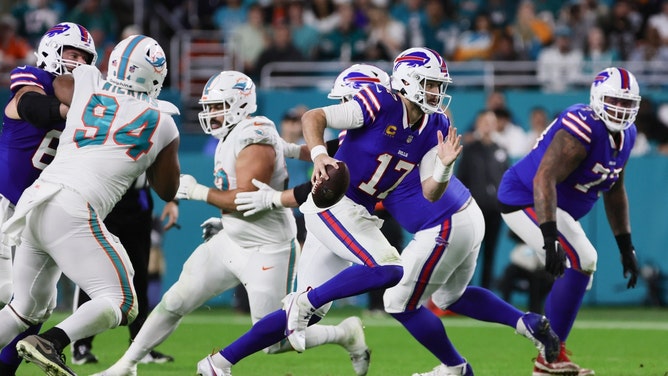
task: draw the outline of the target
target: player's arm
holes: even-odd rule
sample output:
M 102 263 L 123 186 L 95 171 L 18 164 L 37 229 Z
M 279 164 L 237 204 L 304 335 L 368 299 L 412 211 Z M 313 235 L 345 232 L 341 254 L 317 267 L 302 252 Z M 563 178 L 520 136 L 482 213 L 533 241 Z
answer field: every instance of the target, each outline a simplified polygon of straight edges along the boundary
M 30 85 L 26 85 L 21 87 L 7 105 L 5 109 L 5 114 L 12 119 L 21 119 L 26 121 L 39 128 L 50 128 L 55 123 L 61 122 L 65 119 L 67 111 L 69 107 L 61 103 L 57 97 L 52 95 L 48 95 L 38 86 Z
M 580 164 L 587 157 L 587 152 L 583 144 L 565 130 L 559 130 L 548 147 L 543 157 L 533 180 L 534 194 L 534 206 L 539 223 L 552 222 L 556 221 L 557 195 L 556 185 L 566 179 Z
M 179 188 L 180 166 L 178 155 L 178 150 L 180 141 L 178 137 L 160 151 L 152 165 L 147 169 L 146 174 L 150 185 L 162 200 L 168 202 L 173 200 Z
M 313 182 L 321 178 L 328 179 L 326 171 L 326 165 L 336 166 L 336 160 L 328 155 L 328 150 L 324 138 L 324 132 L 326 127 L 338 129 L 352 129 L 361 127 L 364 123 L 364 117 L 360 105 L 355 101 L 350 101 L 345 103 L 313 109 L 306 112 L 302 117 L 302 122 L 304 138 L 310 151 L 311 160 L 314 162 L 314 169 L 312 179 Z
M 534 207 L 541 232 L 543 236 L 546 255 L 546 261 L 545 270 L 555 277 L 561 276 L 565 272 L 566 255 L 558 239 L 558 233 L 556 221 L 557 195 L 556 185 L 567 178 L 587 156 L 587 152 L 583 144 L 565 130 L 559 130 L 548 147 L 541 161 L 533 180 L 534 194 Z
M 462 150 L 461 139 L 461 135 L 458 136 L 456 127 L 449 127 L 447 137 L 444 137 L 441 131 L 437 132 L 438 141 L 437 145 L 424 156 L 420 164 L 420 171 L 423 195 L 428 201 L 433 202 L 441 198 L 446 189 L 453 171 L 455 162 Z
M 624 170 L 622 170 L 618 179 L 611 189 L 603 194 L 604 205 L 608 221 L 619 248 L 623 270 L 623 277 L 630 276 L 627 288 L 631 288 L 635 287 L 639 273 L 639 269 L 635 251 L 631 238 L 631 232 L 629 214 L 629 204 L 624 182 Z
M 237 178 L 237 188 L 232 190 L 223 191 L 216 189 L 210 188 L 207 197 L 207 202 L 227 212 L 237 211 L 234 201 L 237 193 L 242 192 L 256 191 L 257 187 L 252 182 L 253 178 L 266 184 L 270 181 L 273 174 L 276 155 L 274 148 L 268 144 L 251 144 L 242 149 L 237 156 L 235 167 Z

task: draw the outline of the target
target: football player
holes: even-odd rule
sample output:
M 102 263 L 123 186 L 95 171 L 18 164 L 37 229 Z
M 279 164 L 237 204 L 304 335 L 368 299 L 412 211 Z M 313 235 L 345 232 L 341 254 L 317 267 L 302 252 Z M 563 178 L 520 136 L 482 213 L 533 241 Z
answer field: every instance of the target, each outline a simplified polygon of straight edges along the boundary
M 213 297 L 242 283 L 248 292 L 251 317 L 253 324 L 281 306 L 281 299 L 295 288 L 296 266 L 300 251 L 296 236 L 296 225 L 292 211 L 286 208 L 245 216 L 235 208 L 234 199 L 237 192 L 256 190 L 252 183 L 254 178 L 278 189 L 285 187 L 288 177 L 280 138 L 273 122 L 266 117 L 253 115 L 257 109 L 255 84 L 247 75 L 235 71 L 223 71 L 211 77 L 204 88 L 199 102 L 204 109 L 199 114 L 200 123 L 204 132 L 219 139 L 214 160 L 214 189 L 201 185 L 190 175 L 182 175 L 177 199 L 204 201 L 222 210 L 222 217 L 217 220 L 223 226 L 218 232 L 196 248 L 185 263 L 178 281 L 165 293 L 160 302 L 149 316 L 128 350 L 117 362 L 98 376 L 136 375 L 137 363 L 176 329 L 182 318 Z M 334 326 L 312 326 L 307 334 L 307 347 L 313 347 L 328 343 L 340 344 L 349 352 L 354 366 L 368 368 L 368 351 L 360 318 L 351 317 Z M 265 352 L 272 354 L 293 350 L 287 341 L 265 345 Z
M 59 137 L 65 125 L 64 117 L 67 109 L 54 95 L 53 80 L 59 75 L 70 72 L 77 66 L 82 64 L 95 65 L 97 55 L 93 39 L 84 27 L 75 23 L 63 22 L 49 29 L 42 38 L 36 52 L 37 59 L 36 66 L 20 66 L 10 71 L 10 97 L 3 113 L 3 123 L 0 135 L 0 226 L 10 218 L 23 191 L 30 186 L 54 157 Z M 0 307 L 8 303 L 12 295 L 12 259 L 13 247 L 9 247 L 0 232 Z M 37 333 L 42 325 L 30 326 L 27 331 L 4 348 L 0 356 L 0 374 L 10 376 L 14 374 L 21 360 L 16 353 L 15 342 L 27 335 Z M 55 308 L 55 299 L 50 309 Z
M 56 284 L 62 272 L 92 298 L 63 321 L 41 334 L 29 336 L 17 343 L 18 354 L 50 375 L 76 375 L 63 361 L 62 351 L 72 341 L 102 332 L 107 329 L 131 323 L 137 314 L 136 294 L 132 282 L 134 271 L 124 247 L 107 229 L 102 221 L 134 180 L 145 171 L 152 187 L 163 200 L 173 200 L 178 189 L 180 169 L 178 159 L 179 132 L 171 115 L 179 113 L 174 105 L 156 99 L 167 73 L 165 53 L 156 41 L 146 36 L 134 35 L 116 45 L 110 56 L 106 81 L 96 66 L 80 65 L 71 74 L 58 76 L 53 83 L 56 96 L 69 110 L 65 127 L 54 159 L 41 173 L 38 179 L 24 191 L 16 206 L 14 214 L 2 227 L 7 241 L 18 246 L 14 263 L 14 298 L 0 312 L 0 345 L 5 346 L 11 339 L 31 325 L 42 323 L 49 317 L 56 292 Z
M 627 288 L 635 288 L 639 272 L 635 251 L 631 239 L 628 199 L 624 185 L 624 169 L 638 133 L 634 122 L 639 110 L 641 98 L 637 81 L 633 74 L 624 68 L 612 67 L 605 69 L 596 75 L 591 86 L 589 104 L 575 104 L 565 109 L 540 136 L 531 152 L 508 170 L 504 175 L 498 191 L 498 197 L 502 207 L 503 218 L 511 230 L 533 249 L 544 249 L 539 255 L 544 258 L 546 270 L 557 278 L 546 300 L 545 312 L 561 341 L 561 351 L 556 361 L 549 362 L 539 355 L 534 364 L 533 375 L 576 374 L 580 376 L 593 375 L 595 371 L 578 366 L 569 359 L 565 344 L 593 274 L 596 269 L 597 253 L 578 220 L 590 211 L 601 194 L 610 226 L 619 247 L 624 277 L 629 277 Z
M 214 355 L 208 356 L 198 363 L 198 373 L 205 376 L 231 374 L 231 366 L 255 351 L 287 338 L 297 351 L 305 350 L 305 329 L 320 320 L 330 308 L 333 300 L 364 293 L 373 289 L 390 287 L 398 283 L 403 273 L 399 253 L 382 234 L 378 218 L 370 214 L 376 203 L 403 182 L 409 172 L 419 167 L 423 180 L 417 182 L 421 192 L 429 201 L 438 200 L 445 191 L 454 161 L 461 152 L 460 138 L 445 115 L 443 101 L 451 99 L 445 92 L 451 80 L 445 62 L 439 54 L 426 48 L 412 48 L 403 52 L 396 58 L 393 72 L 422 73 L 422 80 L 409 90 L 396 93 L 379 84 L 366 85 L 350 101 L 309 111 L 303 115 L 304 134 L 314 165 L 312 181 L 326 177 L 326 165 L 336 165 L 337 159 L 346 162 L 350 171 L 350 185 L 345 196 L 331 208 L 316 208 L 310 195 L 300 209 L 304 212 L 308 232 L 299 266 L 298 290 L 284 299 L 284 308 L 268 315 L 257 323 L 241 338 Z M 348 130 L 334 158 L 328 156 L 323 137 L 326 126 Z

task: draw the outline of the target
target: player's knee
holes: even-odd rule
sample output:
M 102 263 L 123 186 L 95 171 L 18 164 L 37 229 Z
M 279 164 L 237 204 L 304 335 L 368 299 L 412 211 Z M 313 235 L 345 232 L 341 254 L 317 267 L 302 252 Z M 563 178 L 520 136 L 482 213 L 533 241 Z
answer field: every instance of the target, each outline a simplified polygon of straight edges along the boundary
M 186 300 L 184 296 L 178 290 L 178 284 L 176 284 L 166 292 L 156 308 L 156 309 L 160 309 L 172 314 L 180 316 L 183 316 L 187 314 L 189 310 L 186 306 Z
M 385 288 L 394 286 L 399 283 L 403 275 L 403 267 L 400 265 L 383 265 L 373 269 L 378 274 L 379 280 L 382 280 Z
M 134 304 L 130 309 L 124 312 L 124 317 L 125 319 L 121 321 L 121 325 L 130 325 L 137 318 L 138 312 L 138 305 Z

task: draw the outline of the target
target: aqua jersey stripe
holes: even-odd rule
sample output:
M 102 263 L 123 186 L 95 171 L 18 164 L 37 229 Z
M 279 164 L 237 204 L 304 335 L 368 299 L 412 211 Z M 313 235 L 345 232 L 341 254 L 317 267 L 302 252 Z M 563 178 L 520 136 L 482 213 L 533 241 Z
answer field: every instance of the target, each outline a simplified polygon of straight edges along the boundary
M 130 41 L 121 55 L 117 77 L 118 79 L 123 80 L 125 76 L 126 72 L 128 68 L 128 63 L 131 55 L 133 51 L 141 41 L 143 41 L 146 37 L 141 35 L 134 38 Z
M 116 250 L 114 248 L 105 237 L 100 224 L 100 220 L 96 213 L 90 205 L 87 206 L 90 214 L 90 218 L 89 222 L 93 235 L 97 241 L 104 250 L 113 264 L 119 278 L 124 298 L 120 308 L 123 315 L 123 319 L 127 320 L 128 314 L 135 303 L 130 280 L 128 276 L 128 271 Z

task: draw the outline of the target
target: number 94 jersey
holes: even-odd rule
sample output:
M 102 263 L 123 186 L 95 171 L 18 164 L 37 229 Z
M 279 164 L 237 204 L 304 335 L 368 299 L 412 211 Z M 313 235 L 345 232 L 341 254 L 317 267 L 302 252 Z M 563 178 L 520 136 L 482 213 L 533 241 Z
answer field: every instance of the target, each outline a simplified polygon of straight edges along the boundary
M 545 152 L 558 131 L 564 130 L 585 146 L 588 155 L 573 172 L 563 181 L 557 185 L 557 197 L 558 207 L 566 211 L 577 220 L 589 212 L 597 200 L 601 192 L 607 191 L 616 183 L 623 168 L 627 162 L 636 139 L 637 131 L 635 124 L 619 133 L 619 137 L 613 137 L 608 131 L 603 121 L 599 119 L 588 105 L 576 104 L 563 111 L 538 139 L 532 151 L 513 166 L 504 174 L 498 192 L 499 202 L 511 206 L 529 206 L 533 204 L 533 179 Z
M 178 130 L 171 115 L 179 113 L 176 107 L 167 102 L 155 100 L 144 93 L 129 92 L 104 80 L 98 68 L 83 65 L 73 70 L 74 80 L 74 94 L 63 133 L 53 161 L 41 174 L 40 180 L 61 184 L 79 192 L 98 212 L 101 217 L 105 217 L 135 179 L 152 165 L 160 151 L 179 136 Z

